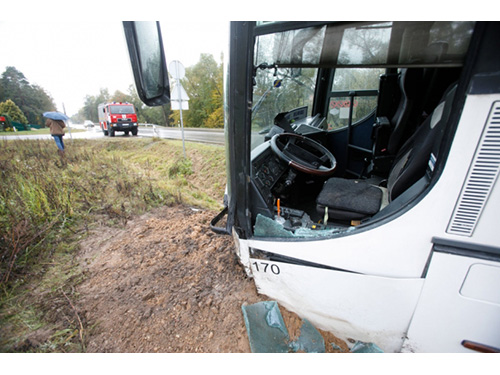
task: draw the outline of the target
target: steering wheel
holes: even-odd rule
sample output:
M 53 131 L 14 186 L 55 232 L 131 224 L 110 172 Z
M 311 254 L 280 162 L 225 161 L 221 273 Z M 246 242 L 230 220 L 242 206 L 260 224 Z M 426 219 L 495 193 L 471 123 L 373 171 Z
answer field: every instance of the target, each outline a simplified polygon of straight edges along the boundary
M 322 145 L 315 141 L 298 134 L 288 133 L 282 133 L 272 136 L 270 143 L 272 151 L 282 160 L 296 170 L 309 174 L 319 176 L 327 176 L 332 175 L 336 167 L 336 160 L 332 153 Z

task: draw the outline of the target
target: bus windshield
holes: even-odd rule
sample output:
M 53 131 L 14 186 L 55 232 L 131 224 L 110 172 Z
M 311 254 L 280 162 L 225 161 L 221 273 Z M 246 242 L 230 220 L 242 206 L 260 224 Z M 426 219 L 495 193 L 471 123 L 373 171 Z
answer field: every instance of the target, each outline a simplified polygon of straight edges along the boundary
M 316 82 L 317 68 L 282 68 L 266 67 L 257 70 L 255 79 L 256 83 L 253 92 L 252 123 L 252 149 L 261 144 L 264 140 L 266 135 L 274 123 L 274 120 L 277 114 L 290 111 L 297 108 L 306 107 L 304 115 L 311 116 L 312 107 Z

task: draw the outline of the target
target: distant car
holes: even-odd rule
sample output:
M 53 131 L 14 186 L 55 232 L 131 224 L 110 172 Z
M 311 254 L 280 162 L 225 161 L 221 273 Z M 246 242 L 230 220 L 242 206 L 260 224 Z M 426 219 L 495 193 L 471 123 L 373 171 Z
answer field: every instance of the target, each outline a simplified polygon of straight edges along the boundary
M 95 126 L 93 122 L 89 120 L 85 120 L 84 122 L 84 126 L 87 127 L 93 127 Z

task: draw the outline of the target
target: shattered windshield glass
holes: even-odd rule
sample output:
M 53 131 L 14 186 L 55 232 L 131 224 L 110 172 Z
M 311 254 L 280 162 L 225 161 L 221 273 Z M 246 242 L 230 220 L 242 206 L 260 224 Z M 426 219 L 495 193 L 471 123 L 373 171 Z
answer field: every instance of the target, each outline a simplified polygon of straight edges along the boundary
M 252 149 L 261 144 L 264 140 L 265 135 L 274 123 L 274 119 L 277 114 L 291 110 L 300 107 L 307 107 L 307 113 L 310 117 L 313 102 L 316 79 L 317 69 L 313 68 L 303 68 L 299 69 L 293 68 L 276 69 L 272 68 L 257 69 L 253 94 L 252 121 Z

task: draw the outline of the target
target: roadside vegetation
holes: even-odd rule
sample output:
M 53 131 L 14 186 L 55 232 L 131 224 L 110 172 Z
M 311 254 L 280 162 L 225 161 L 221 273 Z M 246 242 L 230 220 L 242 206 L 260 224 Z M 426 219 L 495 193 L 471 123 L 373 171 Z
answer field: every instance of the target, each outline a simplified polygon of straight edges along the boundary
M 67 143 L 66 158 L 60 159 L 52 140 L 24 141 L 0 141 L 0 352 L 28 352 L 33 350 L 29 343 L 37 340 L 30 333 L 43 331 L 43 327 L 58 324 L 56 332 L 44 347 L 36 346 L 36 351 L 55 352 L 85 352 L 82 323 L 73 306 L 77 297 L 73 287 L 83 277 L 75 261 L 75 255 L 79 242 L 97 225 L 122 226 L 133 217 L 159 206 L 180 204 L 215 210 L 220 209 L 225 185 L 225 155 L 223 147 L 186 143 L 187 158 L 183 157 L 182 142 L 169 140 L 126 138 L 127 139 L 77 140 Z M 66 324 L 62 325 L 54 316 L 65 313 Z

